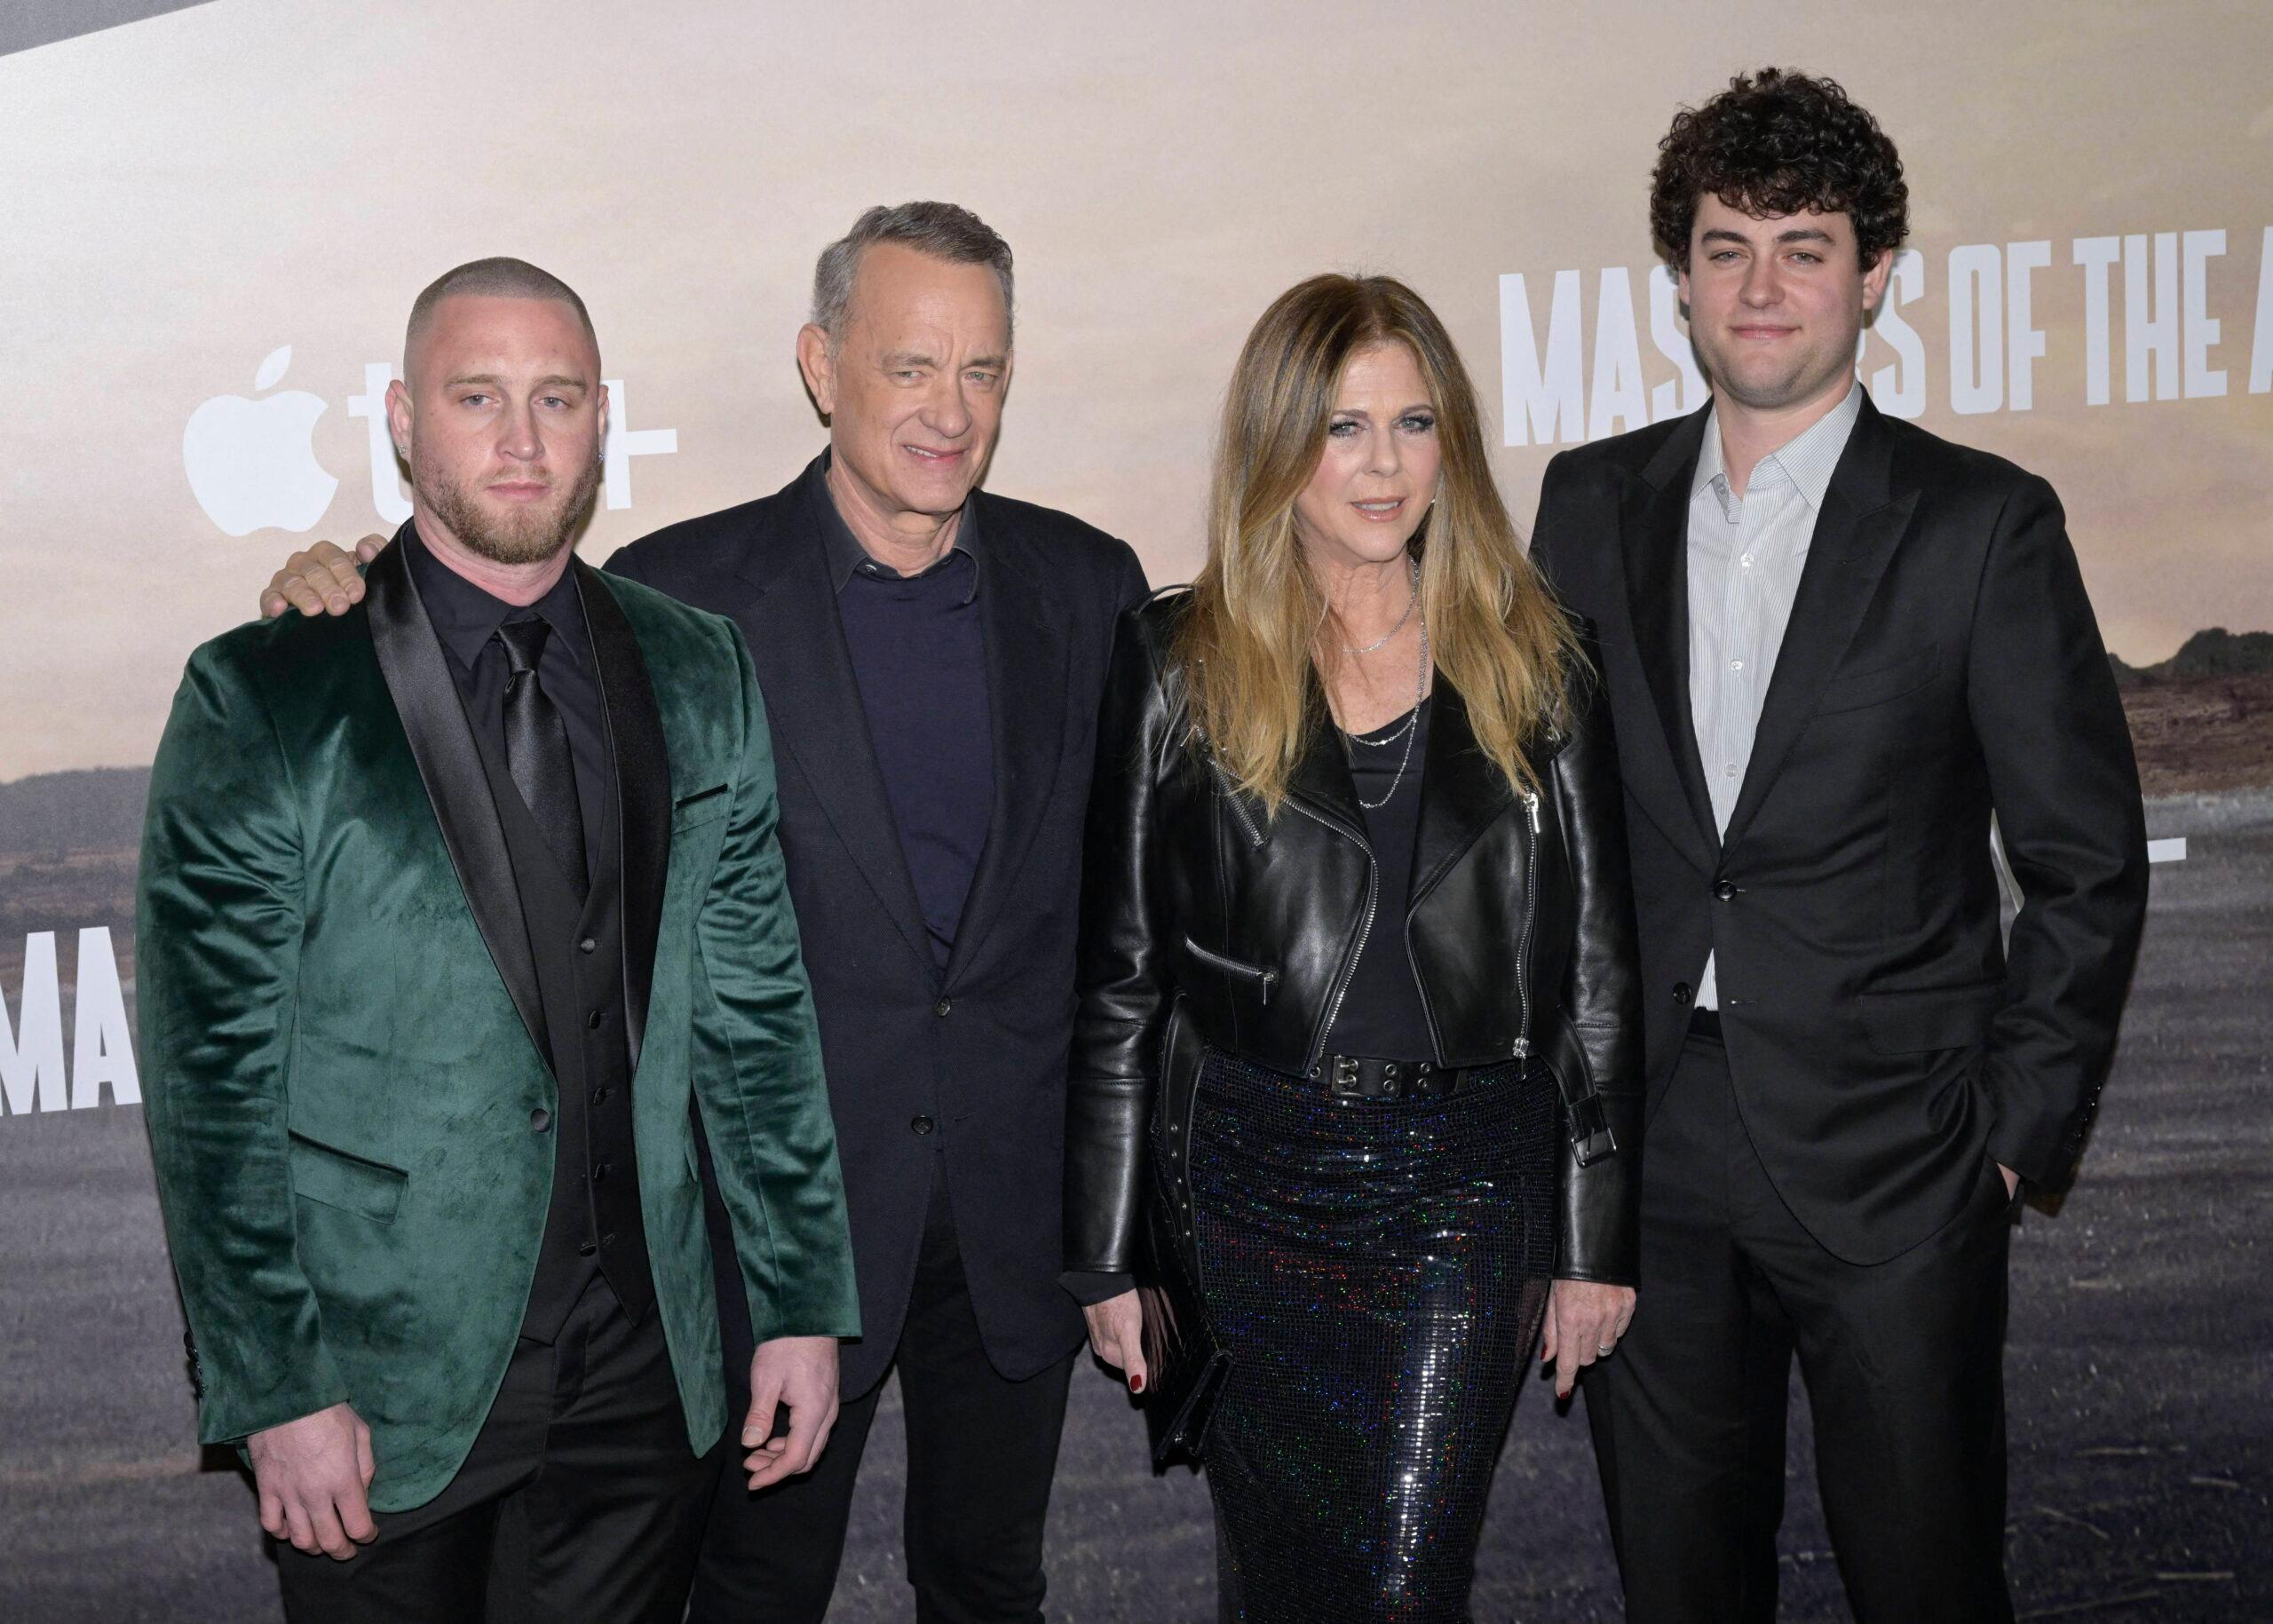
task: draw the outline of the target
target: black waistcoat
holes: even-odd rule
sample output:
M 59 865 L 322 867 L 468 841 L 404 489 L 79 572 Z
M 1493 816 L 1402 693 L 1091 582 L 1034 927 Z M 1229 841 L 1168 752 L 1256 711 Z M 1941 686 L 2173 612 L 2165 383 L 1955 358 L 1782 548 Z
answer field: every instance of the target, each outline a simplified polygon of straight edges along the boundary
M 618 796 L 612 758 L 601 829 L 586 832 L 592 875 L 581 905 L 522 800 L 495 744 L 478 725 L 475 733 L 511 858 L 543 1007 L 546 1057 L 558 1085 L 550 1129 L 556 1141 L 553 1189 L 522 1335 L 551 1342 L 595 1272 L 600 1271 L 634 1323 L 644 1318 L 654 1297 L 645 1239 L 634 1149 L 630 1064 L 625 1005 Z

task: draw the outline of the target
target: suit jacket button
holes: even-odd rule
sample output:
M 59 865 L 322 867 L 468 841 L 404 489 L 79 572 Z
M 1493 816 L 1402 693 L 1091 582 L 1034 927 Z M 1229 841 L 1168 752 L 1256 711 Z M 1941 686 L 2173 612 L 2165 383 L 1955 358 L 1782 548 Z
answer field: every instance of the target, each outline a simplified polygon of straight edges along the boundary
M 1675 986 L 1673 996 L 1677 1006 L 1685 1007 L 1690 1004 L 1693 997 L 1693 991 L 1689 983 L 1680 982 Z
M 551 1121 L 551 1114 L 547 1108 L 541 1105 L 531 1110 L 529 1120 L 533 1131 L 541 1134 L 548 1130 Z
M 578 944 L 579 950 L 583 953 L 589 955 L 597 951 L 597 940 L 593 938 L 587 936 L 580 940 Z
M 932 1132 L 935 1127 L 934 1120 L 927 1114 L 918 1114 L 913 1118 L 910 1124 L 912 1131 L 918 1136 L 927 1136 Z
M 1724 902 L 1730 900 L 1737 893 L 1737 888 L 1730 882 L 1723 880 L 1715 885 L 1713 894 L 1716 899 Z
M 943 1018 L 950 1014 L 954 1006 L 954 1000 L 947 998 L 941 998 L 935 1005 L 934 1010 L 935 1015 Z

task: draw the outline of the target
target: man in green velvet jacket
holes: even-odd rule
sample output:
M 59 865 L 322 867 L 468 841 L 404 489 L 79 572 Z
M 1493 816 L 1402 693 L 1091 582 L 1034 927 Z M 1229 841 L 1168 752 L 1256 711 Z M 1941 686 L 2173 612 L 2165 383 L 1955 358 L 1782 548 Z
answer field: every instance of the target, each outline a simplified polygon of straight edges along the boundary
M 741 1438 L 757 1485 L 809 1468 L 836 1412 L 836 1337 L 858 1333 L 853 1274 L 812 1008 L 781 867 L 769 735 L 748 651 L 733 623 L 575 562 L 572 546 L 595 492 L 606 408 L 589 316 L 566 285 L 518 260 L 463 265 L 421 295 L 387 411 L 414 483 L 413 517 L 349 615 L 242 626 L 193 655 L 155 764 L 141 869 L 139 986 L 147 1114 L 172 1256 L 193 1336 L 202 1440 L 244 1446 L 268 1531 L 309 1555 L 280 1552 L 288 1611 L 298 1618 L 481 1617 L 484 1595 L 545 1618 L 678 1618 L 725 1417 L 716 1301 L 697 1168 L 707 1157 L 725 1200 L 758 1347 Z

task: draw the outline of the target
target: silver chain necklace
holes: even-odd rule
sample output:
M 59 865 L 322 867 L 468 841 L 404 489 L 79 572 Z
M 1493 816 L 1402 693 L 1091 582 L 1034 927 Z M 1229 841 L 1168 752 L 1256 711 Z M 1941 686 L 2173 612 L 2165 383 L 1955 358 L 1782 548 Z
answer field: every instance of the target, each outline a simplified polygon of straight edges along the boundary
M 1378 801 L 1367 802 L 1361 796 L 1358 797 L 1359 807 L 1368 812 L 1384 807 L 1393 799 L 1409 764 L 1417 731 L 1420 707 L 1425 696 L 1427 677 L 1430 668 L 1429 634 L 1424 613 L 1422 618 L 1420 631 L 1420 649 L 1416 672 L 1414 706 L 1399 733 L 1404 737 L 1405 746 L 1397 771 L 1388 789 Z M 1344 734 L 1354 741 L 1384 748 L 1397 740 L 1398 733 L 1380 740 L 1358 740 L 1355 735 Z
M 1362 656 L 1380 650 L 1396 637 L 1411 619 L 1418 600 L 1418 560 L 1408 557 L 1411 590 L 1406 610 L 1397 623 L 1383 636 L 1362 648 L 1345 643 L 1345 652 L 1353 656 Z

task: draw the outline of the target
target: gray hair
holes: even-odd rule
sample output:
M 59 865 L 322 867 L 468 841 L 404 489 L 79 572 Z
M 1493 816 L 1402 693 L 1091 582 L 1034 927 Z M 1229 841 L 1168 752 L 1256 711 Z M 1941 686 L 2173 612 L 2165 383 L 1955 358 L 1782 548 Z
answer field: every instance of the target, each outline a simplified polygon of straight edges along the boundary
M 572 306 L 597 350 L 597 335 L 582 298 L 561 279 L 525 260 L 508 257 L 494 257 L 466 263 L 447 272 L 426 287 L 415 300 L 407 326 L 405 363 L 438 305 L 447 297 L 456 296 L 513 297 L 558 301 Z
M 811 321 L 828 336 L 832 350 L 842 339 L 843 324 L 860 258 L 868 245 L 891 242 L 950 264 L 984 265 L 994 271 L 1004 298 L 1007 327 L 1014 309 L 1012 254 L 1008 242 L 971 211 L 946 202 L 915 201 L 894 206 L 875 205 L 862 214 L 847 234 L 822 250 L 816 265 Z

